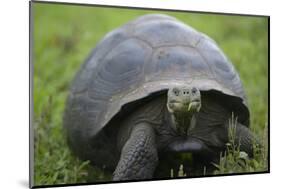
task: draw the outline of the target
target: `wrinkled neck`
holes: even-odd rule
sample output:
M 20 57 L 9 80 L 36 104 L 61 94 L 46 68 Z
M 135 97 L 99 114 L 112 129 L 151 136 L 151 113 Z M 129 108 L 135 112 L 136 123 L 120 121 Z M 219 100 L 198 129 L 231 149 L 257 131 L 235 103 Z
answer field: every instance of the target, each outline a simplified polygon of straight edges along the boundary
M 174 113 L 173 115 L 176 122 L 180 127 L 187 127 L 189 125 L 192 118 L 193 114 L 189 113 L 184 113 L 180 112 L 178 113 Z
M 180 112 L 179 113 L 175 113 L 173 114 L 175 123 L 178 131 L 181 133 L 187 133 L 187 132 L 190 127 L 192 118 L 194 114 L 193 113 L 189 113 L 183 112 L 185 113 Z

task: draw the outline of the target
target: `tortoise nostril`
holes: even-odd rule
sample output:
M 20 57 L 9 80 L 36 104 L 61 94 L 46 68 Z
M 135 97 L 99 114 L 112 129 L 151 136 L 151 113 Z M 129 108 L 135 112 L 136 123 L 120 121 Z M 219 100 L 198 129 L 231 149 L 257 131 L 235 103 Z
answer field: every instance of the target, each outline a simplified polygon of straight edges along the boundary
M 187 90 L 183 90 L 182 93 L 184 95 L 188 95 L 189 93 L 189 91 Z

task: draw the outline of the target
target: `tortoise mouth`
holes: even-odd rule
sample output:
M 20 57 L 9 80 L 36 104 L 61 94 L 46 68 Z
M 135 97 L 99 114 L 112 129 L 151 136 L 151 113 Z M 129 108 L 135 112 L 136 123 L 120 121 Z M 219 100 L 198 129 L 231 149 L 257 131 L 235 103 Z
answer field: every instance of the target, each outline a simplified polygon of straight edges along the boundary
M 180 100 L 174 99 L 170 100 L 169 103 L 171 103 L 174 104 L 172 103 L 177 104 L 188 104 L 196 102 L 200 103 L 201 102 L 200 98 L 197 98 L 193 99 L 189 101 Z
M 201 108 L 201 100 L 198 98 L 197 98 L 190 101 L 185 101 L 187 102 L 180 100 L 173 100 L 169 101 L 167 105 L 168 105 L 168 109 L 170 113 L 180 112 L 184 112 L 191 113 L 199 112 Z
M 200 102 L 202 101 L 198 98 L 199 99 L 194 99 L 190 102 L 192 103 L 193 102 Z

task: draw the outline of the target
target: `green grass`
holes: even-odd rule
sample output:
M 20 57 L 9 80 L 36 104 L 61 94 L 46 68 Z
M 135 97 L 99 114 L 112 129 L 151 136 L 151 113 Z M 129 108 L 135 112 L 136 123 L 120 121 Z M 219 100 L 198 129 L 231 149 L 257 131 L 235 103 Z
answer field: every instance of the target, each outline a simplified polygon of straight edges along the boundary
M 34 23 L 34 39 L 33 60 L 34 74 L 33 78 L 34 114 L 33 120 L 34 136 L 34 150 L 35 168 L 34 179 L 35 185 L 65 184 L 87 182 L 96 182 L 109 179 L 110 175 L 90 166 L 88 162 L 83 162 L 72 155 L 66 143 L 62 127 L 62 119 L 65 102 L 70 84 L 75 74 L 96 43 L 108 32 L 134 18 L 147 13 L 166 13 L 157 11 L 135 10 L 74 6 L 57 5 L 33 3 Z M 268 33 L 267 26 L 267 18 L 199 14 L 179 12 L 165 12 L 168 14 L 174 16 L 214 39 L 233 63 L 238 71 L 243 82 L 248 99 L 251 115 L 251 129 L 261 137 L 268 120 L 267 114 L 268 110 L 268 70 L 267 37 Z M 261 161 L 257 158 L 258 167 L 266 168 Z M 231 172 L 232 168 L 228 166 L 225 172 Z
M 264 128 L 264 135 L 258 138 L 259 144 L 254 140 L 254 149 L 253 158 L 249 158 L 248 154 L 245 152 L 240 150 L 240 144 L 235 143 L 235 137 L 237 121 L 233 116 L 229 123 L 230 127 L 229 128 L 229 143 L 227 143 L 227 151 L 221 155 L 219 163 L 213 165 L 218 169 L 214 171 L 214 174 L 229 174 L 234 173 L 257 172 L 265 172 L 268 168 L 268 159 L 267 155 L 268 151 L 267 140 L 268 140 L 267 135 L 267 127 Z

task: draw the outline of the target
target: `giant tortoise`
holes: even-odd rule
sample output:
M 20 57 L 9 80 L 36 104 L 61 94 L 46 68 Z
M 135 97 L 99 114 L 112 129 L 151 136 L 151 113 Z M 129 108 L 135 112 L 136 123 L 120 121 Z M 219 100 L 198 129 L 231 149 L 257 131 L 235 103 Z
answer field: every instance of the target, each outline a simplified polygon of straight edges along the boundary
M 240 150 L 251 156 L 253 149 L 252 140 L 254 136 L 249 129 L 249 112 L 244 91 L 239 76 L 234 67 L 218 46 L 211 38 L 174 18 L 166 15 L 151 14 L 140 17 L 107 34 L 97 45 L 80 69 L 73 82 L 66 105 L 64 120 L 64 126 L 69 144 L 74 153 L 84 160 L 90 160 L 93 165 L 113 173 L 113 181 L 157 178 L 161 165 L 173 167 L 177 157 L 176 155 L 171 159 L 171 154 L 191 154 L 194 164 L 205 166 L 218 159 L 220 153 L 225 151 L 229 138 L 229 119 L 234 115 L 237 120 L 235 141 L 240 144 Z

